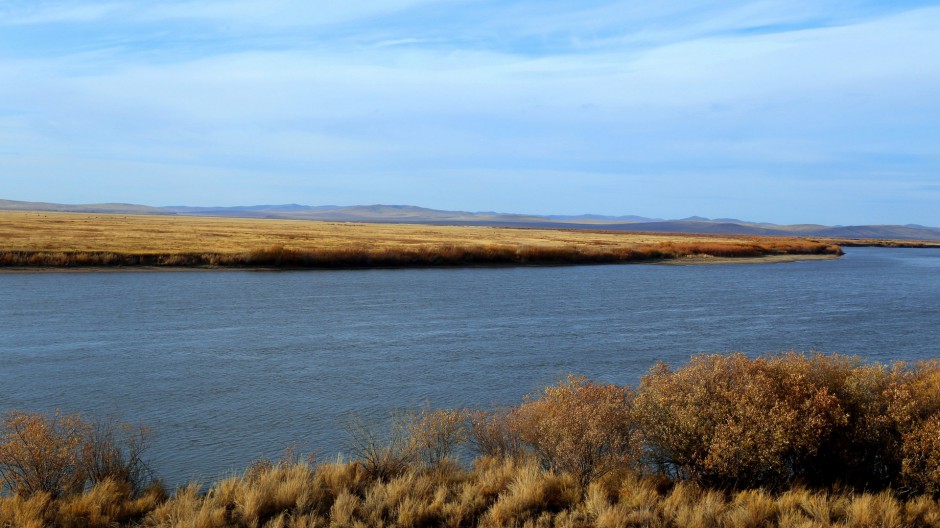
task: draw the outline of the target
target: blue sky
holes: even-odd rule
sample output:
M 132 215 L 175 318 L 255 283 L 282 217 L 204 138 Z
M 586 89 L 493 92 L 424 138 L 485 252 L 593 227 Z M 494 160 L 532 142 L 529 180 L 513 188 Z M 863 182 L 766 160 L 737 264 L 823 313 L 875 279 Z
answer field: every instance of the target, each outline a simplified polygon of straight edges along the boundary
M 73 203 L 129 202 L 153 205 L 328 204 L 410 204 L 442 209 L 550 214 L 632 214 L 669 218 L 697 215 L 789 223 L 915 223 L 940 226 L 940 1 L 808 1 L 799 0 L 650 2 L 434 0 L 258 1 L 86 1 L 0 0 L 0 198 Z

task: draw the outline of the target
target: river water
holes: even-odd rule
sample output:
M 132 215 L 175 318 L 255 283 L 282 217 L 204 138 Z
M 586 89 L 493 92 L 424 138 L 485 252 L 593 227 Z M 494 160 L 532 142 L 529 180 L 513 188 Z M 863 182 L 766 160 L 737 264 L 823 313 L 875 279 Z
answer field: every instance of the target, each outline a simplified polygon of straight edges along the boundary
M 0 409 L 77 412 L 143 422 L 156 431 L 149 457 L 158 475 L 172 486 L 192 480 L 206 481 L 238 471 L 260 456 L 278 457 L 289 444 L 329 459 L 348 450 L 345 428 L 353 415 L 378 422 L 395 410 L 432 406 L 511 404 L 572 372 L 601 381 L 633 385 L 657 360 L 681 366 L 695 353 L 739 351 L 752 355 L 789 350 L 849 354 L 880 362 L 934 358 L 940 351 L 940 249 L 849 248 L 842 259 L 774 264 L 721 264 L 700 266 L 632 265 L 560 267 L 278 272 L 220 271 L 0 274 Z

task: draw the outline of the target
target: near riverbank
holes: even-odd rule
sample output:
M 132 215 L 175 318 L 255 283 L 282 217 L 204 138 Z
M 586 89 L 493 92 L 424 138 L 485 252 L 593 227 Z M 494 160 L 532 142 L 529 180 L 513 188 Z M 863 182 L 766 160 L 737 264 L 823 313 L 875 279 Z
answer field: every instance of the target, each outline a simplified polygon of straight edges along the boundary
M 636 389 L 571 377 L 505 410 L 426 409 L 396 420 L 384 432 L 358 422 L 348 427 L 354 460 L 316 463 L 289 453 L 282 462 L 259 460 L 242 474 L 205 486 L 197 482 L 170 492 L 151 480 L 143 458 L 149 433 L 145 428 L 107 421 L 94 423 L 76 415 L 6 412 L 0 424 L 0 526 L 149 527 L 477 526 L 666 527 L 940 527 L 940 362 L 871 364 L 854 357 L 790 353 L 752 359 L 740 354 L 698 355 L 676 370 L 660 363 L 652 368 Z

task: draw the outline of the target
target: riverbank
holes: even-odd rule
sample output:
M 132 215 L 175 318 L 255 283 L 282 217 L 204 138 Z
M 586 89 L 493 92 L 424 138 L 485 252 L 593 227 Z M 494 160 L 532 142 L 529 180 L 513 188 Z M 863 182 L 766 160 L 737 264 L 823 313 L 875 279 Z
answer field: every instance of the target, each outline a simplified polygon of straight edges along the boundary
M 870 364 L 849 356 L 789 353 L 750 358 L 740 354 L 697 355 L 681 367 L 654 366 L 635 389 L 572 377 L 527 398 L 513 408 L 492 410 L 424 409 L 382 426 L 354 422 L 348 429 L 354 459 L 320 462 L 288 452 L 282 461 L 258 460 L 241 474 L 209 484 L 195 483 L 178 487 L 172 495 L 151 480 L 142 461 L 148 430 L 114 422 L 96 423 L 68 414 L 5 413 L 0 424 L 0 480 L 8 494 L 0 499 L 0 526 L 166 527 L 451 526 L 611 526 L 661 527 L 940 526 L 940 362 Z
M 271 272 L 276 271 L 287 271 L 304 268 L 254 267 L 217 267 L 207 266 L 195 267 L 173 266 L 105 266 L 62 267 L 23 266 L 19 267 L 0 267 L 0 274 L 65 273 L 111 273 L 194 272 L 243 271 Z M 759 257 L 715 257 L 699 255 L 653 260 L 637 260 L 632 263 L 672 266 L 689 266 L 731 264 L 749 264 L 753 265 L 828 260 L 836 260 L 842 255 L 836 254 L 793 254 L 791 255 L 770 255 Z M 475 267 L 504 267 L 513 266 L 512 264 L 479 265 Z M 574 265 L 588 265 L 591 263 L 574 263 Z
M 802 255 L 842 255 L 837 245 L 798 238 L 640 233 L 612 231 L 322 222 L 290 220 L 60 213 L 0 212 L 0 268 L 21 269 L 133 268 L 138 269 L 345 269 L 422 267 L 505 266 L 539 266 L 667 261 L 677 259 L 718 258 L 722 259 L 757 258 Z
M 769 255 L 758 257 L 741 257 L 733 258 L 696 255 L 677 258 L 662 261 L 661 264 L 673 266 L 696 265 L 731 264 L 760 264 L 787 263 L 805 261 L 830 260 L 838 259 L 842 254 L 797 254 Z

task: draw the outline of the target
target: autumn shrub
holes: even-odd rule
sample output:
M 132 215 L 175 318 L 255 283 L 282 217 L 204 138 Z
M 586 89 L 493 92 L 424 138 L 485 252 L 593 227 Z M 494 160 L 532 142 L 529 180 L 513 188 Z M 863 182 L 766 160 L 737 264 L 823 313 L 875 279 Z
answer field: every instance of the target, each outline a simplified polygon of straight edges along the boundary
M 635 401 L 635 416 L 643 432 L 650 461 L 659 470 L 704 484 L 722 487 L 778 487 L 791 481 L 818 451 L 821 440 L 847 419 L 836 398 L 829 389 L 796 371 L 778 368 L 777 362 L 765 358 L 754 360 L 740 354 L 695 356 L 687 366 L 674 371 L 663 364 L 654 367 L 642 380 Z
M 678 478 L 689 478 L 704 484 L 737 487 L 761 486 L 778 487 L 800 482 L 817 488 L 838 485 L 860 490 L 905 489 L 912 493 L 929 490 L 932 479 L 929 458 L 921 456 L 929 439 L 930 421 L 940 410 L 940 364 L 936 361 L 896 365 L 865 364 L 858 357 L 790 352 L 753 359 L 740 354 L 695 356 L 688 365 L 674 371 L 663 365 L 655 366 L 642 381 L 635 403 L 636 418 L 645 436 L 648 459 L 654 469 Z
M 523 448 L 523 442 L 515 428 L 511 426 L 511 419 L 512 409 L 504 408 L 489 410 L 480 409 L 468 412 L 469 435 L 472 447 L 479 455 L 498 459 L 505 458 L 515 458 L 521 455 Z
M 894 484 L 900 469 L 900 434 L 888 411 L 889 403 L 887 392 L 896 376 L 892 369 L 880 364 L 864 364 L 859 357 L 837 355 L 803 354 L 791 352 L 767 358 L 770 365 L 787 376 L 804 378 L 814 385 L 823 387 L 836 398 L 843 419 L 833 423 L 827 435 L 820 437 L 817 452 L 796 469 L 797 477 L 810 486 L 823 487 L 836 483 L 856 489 L 878 490 Z
M 368 478 L 385 482 L 404 473 L 415 464 L 419 455 L 414 443 L 410 441 L 407 432 L 407 417 L 396 416 L 391 418 L 385 431 L 376 423 L 366 422 L 362 417 L 354 417 L 347 426 L 348 439 L 357 464 L 361 467 Z
M 412 445 L 420 459 L 429 467 L 438 466 L 444 461 L 456 455 L 458 449 L 469 439 L 468 413 L 460 409 L 440 409 L 436 410 L 424 409 L 405 423 L 408 440 Z
M 139 492 L 154 481 L 153 473 L 144 456 L 150 445 L 151 433 L 150 429 L 140 424 L 122 423 L 112 418 L 108 418 L 90 423 L 80 452 L 82 466 L 89 484 L 94 485 L 107 480 L 129 485 L 134 492 Z
M 0 423 L 0 478 L 6 490 L 23 495 L 48 492 L 54 499 L 73 494 L 106 481 L 122 486 L 128 486 L 133 492 L 138 492 L 151 483 L 151 473 L 144 459 L 144 454 L 149 445 L 149 431 L 143 426 L 127 424 L 111 419 L 91 421 L 77 415 L 64 415 L 57 411 L 50 414 L 11 411 L 5 415 Z
M 917 493 L 924 493 L 935 496 L 940 495 L 940 414 L 936 414 L 908 432 L 903 437 L 901 482 L 904 489 Z
M 752 358 L 739 354 L 697 356 L 676 370 L 659 364 L 645 376 L 636 391 L 572 376 L 508 409 L 487 411 L 429 410 L 392 418 L 388 428 L 358 420 L 350 428 L 356 459 L 316 465 L 289 452 L 282 461 L 259 460 L 242 474 L 208 485 L 190 484 L 169 497 L 159 485 L 135 490 L 131 478 L 135 446 L 146 446 L 146 430 L 114 422 L 93 422 L 74 416 L 8 412 L 0 425 L 0 466 L 7 495 L 0 497 L 0 526 L 125 527 L 426 526 L 666 526 L 735 528 L 775 526 L 940 526 L 940 362 L 868 364 L 852 356 L 788 353 Z M 468 438 L 480 455 L 465 467 L 453 455 Z
M 940 359 L 910 364 L 903 362 L 896 363 L 892 369 L 891 383 L 886 390 L 887 409 L 886 413 L 902 434 L 911 431 L 940 411 Z
M 78 416 L 61 414 L 57 411 L 49 415 L 13 411 L 6 414 L 0 423 L 0 475 L 5 489 L 23 495 L 31 495 L 37 493 L 47 493 L 55 498 L 81 491 L 86 481 L 87 475 L 82 463 L 82 449 L 91 424 Z
M 634 464 L 640 452 L 639 436 L 631 416 L 630 406 L 633 395 L 629 388 L 608 384 L 597 384 L 582 377 L 570 376 L 567 380 L 546 389 L 539 398 L 526 401 L 511 412 L 509 425 L 546 469 L 573 474 L 583 484 L 615 468 Z

